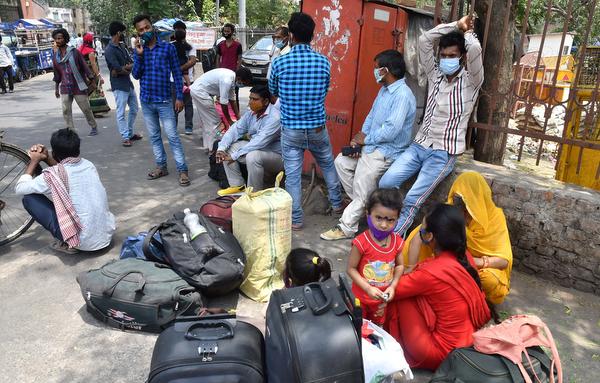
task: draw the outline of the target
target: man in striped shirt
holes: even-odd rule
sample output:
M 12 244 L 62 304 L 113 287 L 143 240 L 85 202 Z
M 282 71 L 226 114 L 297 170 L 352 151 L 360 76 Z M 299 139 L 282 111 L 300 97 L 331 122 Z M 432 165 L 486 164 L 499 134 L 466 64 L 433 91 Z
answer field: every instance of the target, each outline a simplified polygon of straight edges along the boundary
M 457 156 L 464 152 L 467 125 L 484 78 L 480 43 L 472 32 L 473 20 L 471 16 L 466 16 L 456 22 L 439 25 L 423 34 L 419 40 L 419 59 L 428 77 L 428 96 L 423 123 L 413 142 L 403 154 L 397 158 L 380 180 L 379 186 L 383 188 L 400 187 L 408 178 L 418 173 L 417 179 L 406 195 L 396 230 L 399 234 L 404 234 L 410 227 L 418 210 L 435 188 L 453 169 Z M 436 60 L 434 45 L 438 41 L 439 53 Z
M 343 212 L 340 184 L 335 168 L 333 155 L 328 133 L 324 123 L 326 119 L 324 102 L 330 82 L 330 63 L 326 57 L 312 50 L 310 43 L 313 37 L 315 23 L 309 15 L 300 12 L 292 13 L 288 26 L 292 48 L 289 53 L 274 60 L 269 81 L 269 89 L 274 97 L 279 97 L 281 108 L 281 145 L 286 176 L 285 187 L 292 197 L 292 229 L 300 230 L 303 225 L 301 174 L 305 149 L 310 151 L 321 169 L 328 188 L 328 195 L 334 211 L 338 213 Z
M 335 240 L 352 238 L 358 230 L 359 220 L 363 217 L 366 203 L 370 195 L 377 187 L 379 178 L 412 142 L 412 127 L 415 119 L 416 107 L 416 99 L 404 80 L 405 64 L 402 54 L 395 50 L 386 50 L 375 56 L 374 80 L 382 86 L 365 121 L 360 132 L 351 140 L 350 147 L 360 148 L 360 152 L 348 156 L 338 155 L 335 161 L 336 170 L 343 186 L 352 201 L 345 209 L 338 225 L 319 236 L 325 240 Z

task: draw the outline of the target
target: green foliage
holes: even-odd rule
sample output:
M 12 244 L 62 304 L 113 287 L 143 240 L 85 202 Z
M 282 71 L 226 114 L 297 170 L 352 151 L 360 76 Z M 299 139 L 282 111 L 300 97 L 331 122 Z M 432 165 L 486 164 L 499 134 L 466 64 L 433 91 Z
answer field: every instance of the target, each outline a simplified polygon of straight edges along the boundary
M 246 23 L 249 28 L 272 28 L 278 26 L 287 24 L 291 13 L 299 10 L 298 6 L 292 0 L 246 0 Z M 230 1 L 227 7 L 224 7 L 222 21 L 226 20 L 227 22 L 238 23 L 238 5 L 237 1 Z

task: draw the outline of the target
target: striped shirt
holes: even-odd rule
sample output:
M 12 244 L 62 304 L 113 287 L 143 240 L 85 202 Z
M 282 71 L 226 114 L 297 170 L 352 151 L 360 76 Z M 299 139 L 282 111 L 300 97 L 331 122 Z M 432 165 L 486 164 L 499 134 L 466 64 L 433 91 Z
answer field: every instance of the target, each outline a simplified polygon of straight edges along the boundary
M 465 138 L 469 119 L 484 79 L 484 75 L 480 43 L 472 33 L 465 33 L 468 63 L 452 81 L 448 82 L 447 78 L 438 68 L 434 51 L 434 42 L 443 35 L 457 30 L 457 22 L 446 24 L 441 24 L 423 34 L 419 39 L 419 60 L 426 73 L 429 82 L 427 102 L 423 123 L 415 138 L 415 142 L 425 147 L 432 147 L 437 150 L 446 150 L 450 155 L 462 154 L 465 149 Z
M 394 160 L 409 146 L 412 141 L 412 127 L 415 119 L 416 109 L 416 101 L 415 97 L 403 78 L 387 86 L 382 86 L 369 113 L 366 118 L 361 131 L 366 135 L 365 140 L 365 145 L 363 149 L 367 153 L 371 153 L 376 150 L 380 151 L 386 159 Z
M 160 103 L 172 100 L 172 93 L 170 80 L 173 75 L 177 100 L 183 100 L 183 80 L 176 49 L 172 44 L 157 39 L 155 46 L 151 48 L 145 46 L 141 57 L 136 51 L 134 54 L 134 64 L 132 70 L 132 74 L 134 78 L 140 80 L 140 98 L 143 103 Z
M 289 53 L 278 57 L 273 61 L 271 73 L 269 80 L 269 88 L 272 94 L 280 98 L 281 122 L 282 127 L 290 129 L 314 129 L 324 125 L 326 119 L 324 102 L 330 83 L 330 63 L 326 57 L 316 52 L 307 44 L 298 44 L 293 46 Z

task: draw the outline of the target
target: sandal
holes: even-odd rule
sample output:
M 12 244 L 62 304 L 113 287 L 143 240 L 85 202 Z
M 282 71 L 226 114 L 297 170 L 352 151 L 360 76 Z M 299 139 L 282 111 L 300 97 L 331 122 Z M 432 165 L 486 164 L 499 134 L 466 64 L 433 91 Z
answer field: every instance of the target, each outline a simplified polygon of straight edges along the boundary
M 61 252 L 65 254 L 69 254 L 70 255 L 79 253 L 79 250 L 75 248 L 71 248 L 68 244 L 58 240 L 57 240 L 49 246 L 56 251 Z
M 140 140 L 144 137 L 142 135 L 135 133 L 137 134 L 133 134 L 130 138 L 131 141 L 135 141 Z
M 190 180 L 187 171 L 183 171 L 179 172 L 179 182 L 180 186 L 189 186 L 190 184 Z
M 147 178 L 147 179 L 152 180 L 160 178 L 168 175 L 168 171 L 166 168 L 158 167 L 148 173 Z

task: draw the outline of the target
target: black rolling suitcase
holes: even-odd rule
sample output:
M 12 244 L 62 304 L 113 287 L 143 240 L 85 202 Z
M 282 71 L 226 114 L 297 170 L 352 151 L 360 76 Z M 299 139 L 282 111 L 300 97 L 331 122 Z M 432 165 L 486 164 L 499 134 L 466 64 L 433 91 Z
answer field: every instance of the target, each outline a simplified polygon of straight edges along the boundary
M 179 320 L 160 334 L 154 347 L 148 383 L 265 383 L 264 370 L 264 340 L 262 334 L 255 326 L 226 315 L 214 315 L 203 318 L 192 318 Z
M 269 383 L 303 383 L 316 382 L 323 383 L 336 382 L 351 383 L 364 381 L 360 331 L 362 324 L 361 309 L 355 306 L 355 300 L 346 277 L 342 273 L 339 288 L 333 279 L 318 283 L 311 283 L 304 286 L 273 291 L 267 310 L 265 339 L 266 349 L 266 366 Z

